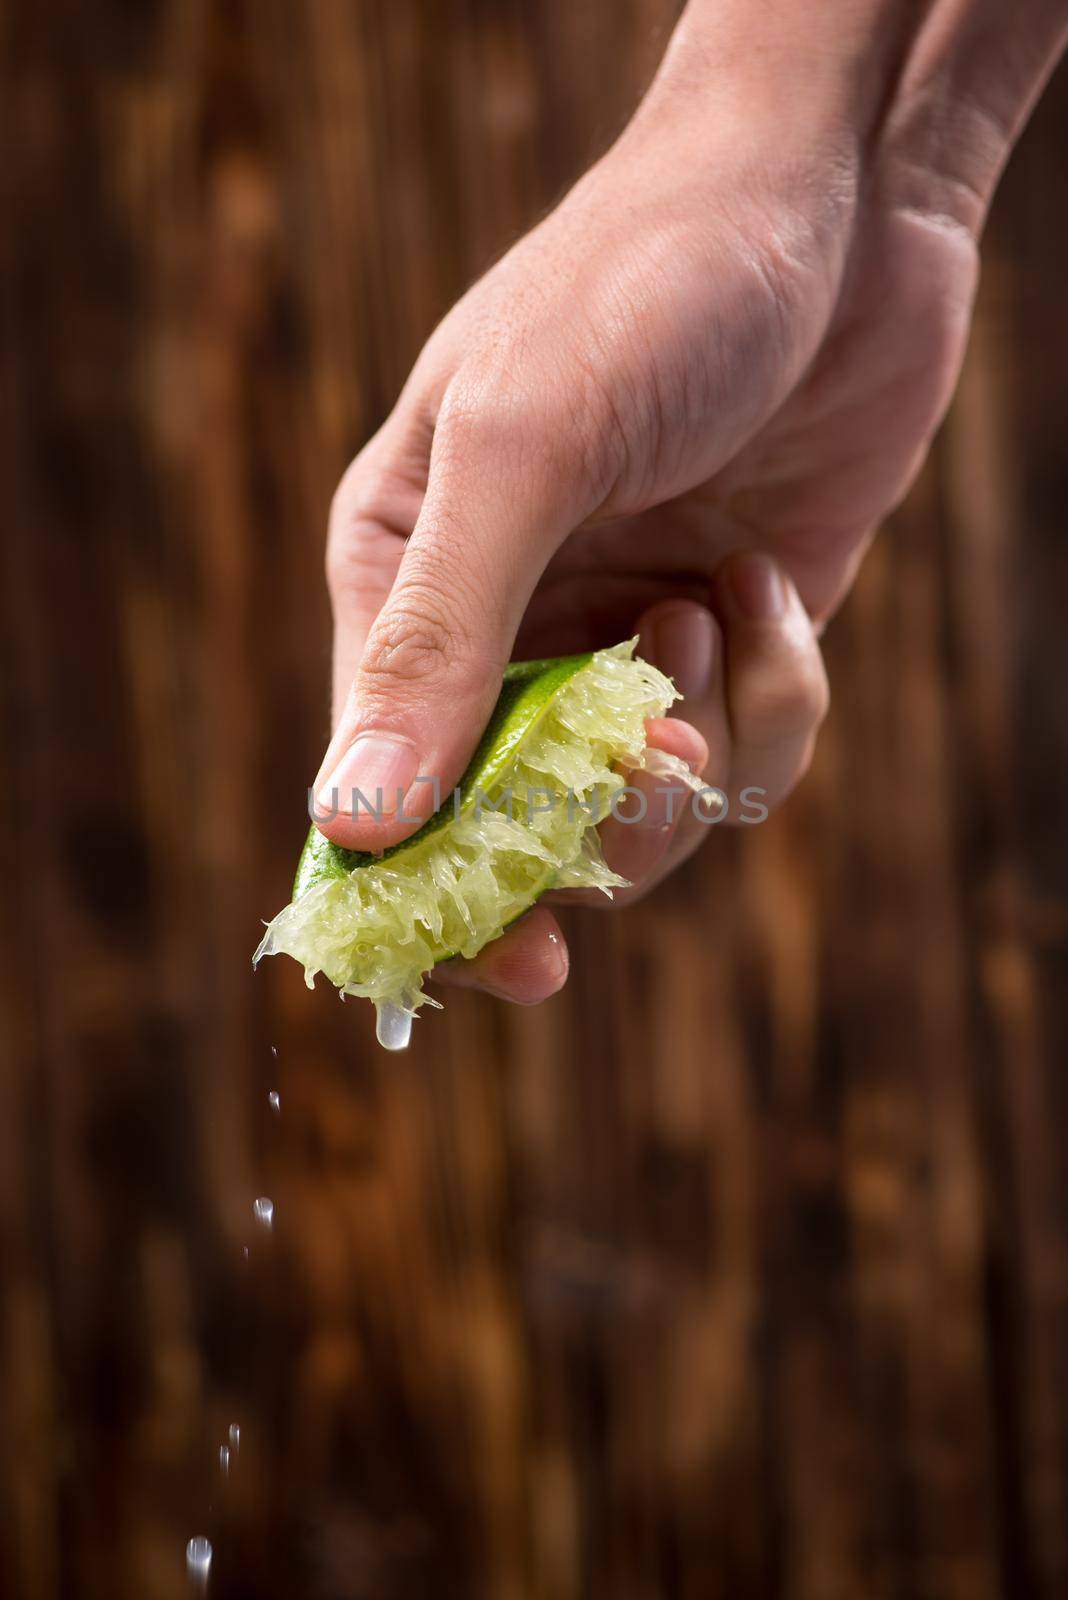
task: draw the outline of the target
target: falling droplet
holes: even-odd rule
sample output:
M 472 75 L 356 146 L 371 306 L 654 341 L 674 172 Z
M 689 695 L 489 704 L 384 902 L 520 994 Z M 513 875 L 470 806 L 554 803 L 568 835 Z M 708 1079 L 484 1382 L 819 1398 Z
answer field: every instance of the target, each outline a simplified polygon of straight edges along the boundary
M 224 1476 L 228 1476 L 230 1467 L 230 1450 L 228 1446 L 222 1445 L 219 1450 L 219 1460 L 221 1472 Z
M 274 1207 L 273 1201 L 267 1197 L 258 1197 L 253 1204 L 253 1212 L 257 1222 L 266 1229 L 270 1229 L 273 1223 Z
M 210 1570 L 213 1552 L 210 1541 L 204 1536 L 195 1536 L 189 1540 L 186 1551 L 187 1569 L 190 1576 L 201 1584 L 206 1584 Z
M 271 1090 L 268 1095 L 268 1098 L 271 1109 L 276 1113 L 280 1113 L 280 1095 L 278 1090 Z
M 278 1058 L 278 1051 L 276 1046 L 271 1045 L 270 1049 L 273 1057 Z
M 390 1051 L 398 1051 L 409 1047 L 413 1017 L 412 1013 L 392 1004 L 386 1003 L 377 1006 L 376 1037 L 381 1046 Z
M 247 1245 L 243 1247 L 243 1259 L 247 1262 L 249 1259 L 249 1248 Z
M 240 1425 L 235 1422 L 230 1424 L 228 1432 L 228 1436 L 230 1444 L 235 1453 L 240 1449 L 241 1430 Z

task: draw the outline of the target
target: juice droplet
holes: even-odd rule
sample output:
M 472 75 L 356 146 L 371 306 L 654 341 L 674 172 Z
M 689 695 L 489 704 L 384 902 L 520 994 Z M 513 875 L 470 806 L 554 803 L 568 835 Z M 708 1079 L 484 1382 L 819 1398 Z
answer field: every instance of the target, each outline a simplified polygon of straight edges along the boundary
M 230 1467 L 230 1450 L 228 1446 L 222 1445 L 219 1450 L 219 1456 L 220 1470 L 224 1476 L 228 1476 Z
M 258 1197 L 253 1204 L 253 1211 L 256 1221 L 265 1228 L 270 1229 L 273 1223 L 274 1207 L 273 1201 L 267 1197 Z
M 204 1536 L 195 1536 L 188 1541 L 186 1552 L 187 1570 L 191 1577 L 205 1584 L 210 1571 L 213 1552 L 210 1541 Z
M 278 1051 L 276 1046 L 272 1045 L 270 1047 L 271 1053 L 274 1058 L 278 1058 Z
M 235 1453 L 239 1450 L 240 1446 L 241 1432 L 240 1425 L 235 1422 L 230 1424 L 228 1434 L 230 1445 Z
M 384 1048 L 391 1051 L 403 1050 L 409 1046 L 413 1018 L 411 1013 L 395 1005 L 387 1003 L 377 1006 L 376 1035 L 379 1044 Z
M 271 1090 L 268 1095 L 269 1104 L 272 1110 L 276 1113 L 280 1113 L 280 1093 L 276 1090 Z

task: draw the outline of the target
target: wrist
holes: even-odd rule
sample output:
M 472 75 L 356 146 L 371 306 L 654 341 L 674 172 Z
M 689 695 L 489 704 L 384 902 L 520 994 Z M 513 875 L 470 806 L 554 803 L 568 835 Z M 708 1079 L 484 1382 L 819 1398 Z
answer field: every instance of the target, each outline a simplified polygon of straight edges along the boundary
M 939 0 L 917 34 L 880 133 L 879 158 L 882 182 L 891 189 L 895 203 L 953 219 L 976 237 L 980 233 L 1000 174 L 1044 85 L 1068 40 L 1068 3 L 1064 0 L 1021 0 L 1009 7 L 1000 0 Z
M 978 235 L 1000 173 L 1031 109 L 1068 39 L 1068 0 L 937 0 L 921 8 L 905 0 L 788 0 L 689 0 L 649 96 L 651 108 L 670 106 L 712 130 L 741 128 L 759 160 L 762 128 L 771 158 L 806 161 L 830 156 L 838 169 L 854 172 L 859 185 L 871 170 L 897 203 L 949 215 Z
M 790 150 L 792 139 L 833 143 L 861 154 L 887 103 L 915 33 L 915 5 L 906 0 L 764 0 L 689 0 L 666 54 L 654 90 L 699 100 L 707 115 L 717 117 L 726 108 L 744 113 L 747 120 L 762 120 L 781 150 Z

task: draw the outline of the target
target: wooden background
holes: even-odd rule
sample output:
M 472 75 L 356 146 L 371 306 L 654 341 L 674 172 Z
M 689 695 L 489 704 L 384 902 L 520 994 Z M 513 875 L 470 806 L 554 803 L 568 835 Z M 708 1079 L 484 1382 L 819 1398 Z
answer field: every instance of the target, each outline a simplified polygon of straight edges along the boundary
M 456 994 L 401 1059 L 376 1053 L 367 1009 L 306 990 L 291 965 L 250 974 L 259 921 L 282 903 L 326 726 L 328 620 L 320 567 L 326 506 L 342 466 L 386 410 L 422 340 L 452 299 L 617 131 L 662 49 L 672 0 L 35 0 L 3 13 L 2 444 L 0 1207 L 0 1592 L 29 1600 L 170 1600 L 185 1595 L 184 1542 L 197 1531 L 214 1539 L 216 1600 L 750 1600 L 1028 1600 L 1068 1594 L 1068 839 L 1068 598 L 1064 166 L 1068 85 L 1056 82 L 1010 168 L 990 231 L 976 333 L 958 400 L 929 468 L 826 640 L 837 701 L 813 776 L 782 817 L 745 837 L 716 835 L 696 865 L 633 915 L 573 921 L 573 981 L 536 1013 Z M 216 1455 L 231 1419 L 244 1439 L 225 1484 Z M 253 1195 L 274 1197 L 274 1234 L 253 1228 Z

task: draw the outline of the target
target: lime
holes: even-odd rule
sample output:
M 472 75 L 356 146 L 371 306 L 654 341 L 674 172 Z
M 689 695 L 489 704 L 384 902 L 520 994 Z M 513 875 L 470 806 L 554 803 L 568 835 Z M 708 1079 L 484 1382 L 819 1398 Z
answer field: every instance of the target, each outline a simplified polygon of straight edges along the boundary
M 254 958 L 285 952 L 303 964 L 309 987 L 320 971 L 344 994 L 370 998 L 379 1009 L 380 1037 L 407 1033 L 394 1024 L 430 1000 L 421 985 L 433 965 L 452 956 L 471 958 L 551 887 L 595 887 L 608 893 L 625 883 L 602 860 L 596 829 L 626 782 L 619 769 L 644 765 L 646 718 L 661 716 L 678 696 L 669 678 L 634 655 L 635 640 L 591 654 L 509 665 L 490 723 L 458 788 L 414 835 L 379 856 L 342 849 L 312 827 L 298 865 L 293 901 L 271 921 Z M 418 809 L 418 790 L 408 804 Z

